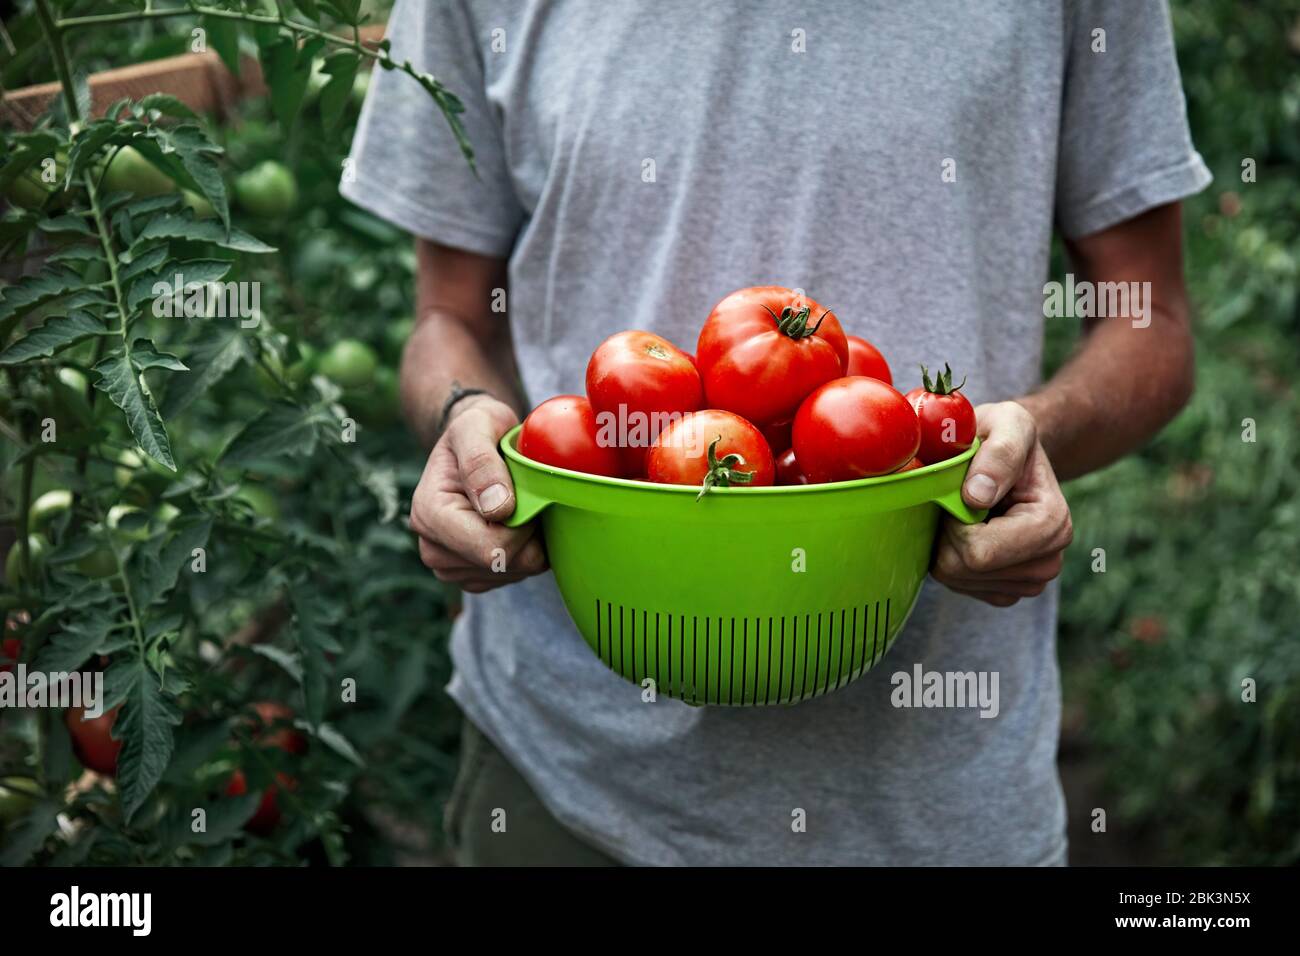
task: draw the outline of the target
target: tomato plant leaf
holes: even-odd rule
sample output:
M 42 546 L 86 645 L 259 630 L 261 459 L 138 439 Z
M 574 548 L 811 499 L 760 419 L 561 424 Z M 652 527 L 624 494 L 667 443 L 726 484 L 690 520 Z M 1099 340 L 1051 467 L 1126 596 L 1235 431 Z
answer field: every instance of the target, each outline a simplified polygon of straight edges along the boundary
M 358 55 L 345 51 L 340 51 L 332 54 L 326 58 L 322 70 L 331 77 L 321 91 L 320 100 L 322 120 L 327 129 L 336 128 L 341 120 L 352 93 L 354 81 L 357 73 L 359 60 Z
M 0 189 L 5 189 L 26 171 L 54 153 L 60 143 L 60 138 L 50 131 L 38 131 L 33 133 L 17 134 L 9 137 L 7 144 L 9 148 L 4 161 L 0 166 Z
M 301 106 L 309 81 L 312 68 L 311 57 L 303 57 L 306 47 L 300 49 L 295 40 L 285 37 L 260 50 L 264 75 L 270 91 L 270 98 L 273 112 L 282 126 L 287 128 L 291 125 Z
M 174 371 L 188 371 L 188 367 L 176 356 L 170 353 L 158 351 L 150 340 L 139 338 L 133 341 L 131 347 L 131 360 L 137 370 L 142 372 L 154 368 L 162 368 Z
M 35 308 L 83 287 L 85 282 L 78 273 L 64 266 L 57 266 L 18 280 L 6 289 L 0 303 L 0 337 L 7 336 L 17 318 Z
M 315 731 L 316 737 L 327 747 L 359 767 L 365 767 L 365 762 L 350 741 L 339 731 L 331 725 L 323 723 Z
M 141 449 L 152 458 L 175 472 L 175 464 L 166 430 L 151 396 L 141 383 L 139 372 L 125 351 L 120 351 L 104 359 L 93 368 L 100 376 L 94 386 L 104 392 L 124 413 L 133 436 Z
M 64 184 L 70 184 L 80 178 L 84 172 L 92 167 L 101 149 L 119 135 L 119 125 L 111 119 L 101 119 L 90 123 L 73 137 L 69 155 Z
M 314 451 L 318 440 L 318 427 L 323 421 L 319 414 L 289 403 L 277 402 L 249 423 L 230 441 L 220 458 L 220 464 L 237 467 L 283 455 L 309 455 Z
M 320 0 L 321 4 L 329 10 L 341 21 L 350 25 L 355 25 L 359 23 L 360 17 L 361 0 Z
M 160 266 L 166 261 L 169 253 L 168 247 L 164 244 L 138 253 L 121 271 L 118 279 L 124 284 L 144 273 L 157 271 Z
M 168 297 L 174 301 L 163 303 L 165 310 L 158 313 L 173 319 L 191 314 L 186 302 L 192 297 L 198 297 L 202 303 L 202 309 L 195 318 L 207 315 L 207 284 L 218 281 L 228 274 L 233 265 L 231 261 L 214 259 L 197 259 L 169 262 L 147 274 L 137 276 L 131 284 L 127 294 L 127 309 L 133 314 L 142 303 Z
M 90 237 L 95 235 L 84 216 L 72 214 L 68 214 L 42 220 L 38 223 L 38 227 L 41 231 L 52 234 L 73 233 Z
M 301 662 L 298 656 L 272 644 L 257 644 L 252 647 L 253 653 L 266 658 L 278 666 L 297 683 L 301 683 L 303 679 L 303 671 Z
M 146 113 L 185 119 L 198 119 L 197 115 L 182 101 L 175 96 L 163 93 L 155 93 L 146 96 L 138 102 L 139 109 Z
M 129 820 L 144 803 L 165 772 L 174 746 L 173 727 L 180 723 L 180 716 L 175 707 L 165 696 L 157 676 L 141 662 L 134 661 L 122 708 L 115 721 L 114 732 L 123 742 L 118 758 L 117 781 L 125 817 Z
M 177 377 L 170 380 L 162 403 L 162 413 L 167 418 L 173 418 L 185 409 L 197 398 L 217 383 L 238 364 L 249 357 L 250 351 L 245 335 L 235 323 L 209 323 L 187 353 L 185 359 L 191 370 L 189 375 Z
M 65 316 L 53 316 L 38 328 L 33 329 L 0 353 L 0 366 L 15 365 L 39 358 L 47 358 L 66 348 L 91 337 L 108 334 L 109 331 L 101 320 L 89 312 L 79 310 Z
M 330 628 L 339 620 L 340 614 L 335 608 L 322 599 L 320 594 L 296 585 L 290 592 L 290 602 L 294 612 L 292 632 L 300 657 L 305 716 L 312 727 L 319 727 L 324 717 L 328 661 L 325 654 L 338 652 L 341 648 L 330 632 Z
M 200 19 L 200 23 L 206 31 L 210 45 L 233 75 L 237 77 L 240 72 L 239 36 L 237 20 L 219 17 L 205 16 Z
M 153 542 L 140 554 L 133 578 L 133 594 L 137 608 L 143 608 L 166 596 L 176 585 L 181 572 L 191 560 L 194 549 L 206 547 L 213 525 L 211 517 L 192 516 L 176 520 L 174 534 L 165 542 Z
M 8 867 L 23 866 L 58 828 L 58 815 L 62 810 L 62 804 L 48 799 L 43 799 L 32 806 L 20 822 L 7 828 L 4 835 L 4 842 L 0 850 L 0 866 Z
M 187 209 L 188 214 L 168 214 L 156 217 L 150 221 L 134 240 L 133 245 L 150 239 L 173 238 L 210 242 L 220 247 L 236 251 L 262 254 L 276 251 L 274 247 L 266 244 L 240 229 L 232 227 L 228 232 L 221 223 L 211 220 L 196 220 Z
M 46 672 L 70 672 L 80 667 L 103 646 L 116 621 L 116 614 L 97 608 L 93 608 L 83 613 L 75 615 L 58 629 L 38 654 L 33 667 Z
M 46 261 L 53 263 L 95 261 L 100 262 L 104 261 L 102 250 L 98 245 L 89 243 L 81 243 L 69 246 L 50 255 Z
M 379 521 L 386 524 L 395 518 L 399 510 L 399 495 L 395 470 L 390 467 L 374 467 L 359 459 L 356 459 L 356 466 L 363 485 L 373 496 L 380 509 Z

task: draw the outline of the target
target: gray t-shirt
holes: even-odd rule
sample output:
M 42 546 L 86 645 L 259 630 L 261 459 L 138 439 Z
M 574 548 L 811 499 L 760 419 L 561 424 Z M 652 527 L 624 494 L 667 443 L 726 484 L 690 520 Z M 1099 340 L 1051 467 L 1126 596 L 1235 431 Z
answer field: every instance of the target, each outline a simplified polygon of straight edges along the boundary
M 406 76 L 379 72 L 364 107 L 345 196 L 419 236 L 509 260 L 509 320 L 529 400 L 582 390 L 587 356 L 605 336 L 628 327 L 657 331 L 690 351 L 709 308 L 733 288 L 766 283 L 802 288 L 885 352 L 904 391 L 919 379 L 918 365 L 953 364 L 973 402 L 1016 397 L 1039 383 L 1044 289 L 1052 230 L 1081 237 L 1202 189 L 1210 177 L 1191 143 L 1164 0 L 987 0 L 766 2 L 558 0 L 399 0 L 389 23 L 394 55 L 438 76 L 463 99 L 482 178 L 471 176 L 433 102 Z M 550 574 L 469 599 L 454 632 L 452 694 L 569 828 L 619 859 L 644 864 L 1056 864 L 1065 861 L 1064 805 L 1055 765 L 1061 695 L 1055 654 L 1056 590 L 1001 610 L 926 583 L 911 620 L 884 664 L 839 692 L 792 707 L 691 707 L 664 697 L 643 704 L 640 689 L 609 672 L 577 635 Z M 924 671 L 998 672 L 1000 707 L 994 719 L 973 709 L 893 707 L 891 674 Z

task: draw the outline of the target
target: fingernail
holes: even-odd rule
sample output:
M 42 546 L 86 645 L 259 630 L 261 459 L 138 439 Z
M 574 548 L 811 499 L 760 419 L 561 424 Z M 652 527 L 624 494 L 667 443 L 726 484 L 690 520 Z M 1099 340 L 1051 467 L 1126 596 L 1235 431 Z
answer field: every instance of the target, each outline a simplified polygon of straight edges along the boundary
M 992 478 L 983 474 L 977 474 L 967 480 L 965 487 L 965 492 L 967 499 L 977 505 L 986 506 L 993 504 L 997 489 L 997 484 Z
M 478 495 L 479 510 L 485 513 L 495 510 L 505 503 L 509 494 L 504 485 L 497 483 L 490 486 Z

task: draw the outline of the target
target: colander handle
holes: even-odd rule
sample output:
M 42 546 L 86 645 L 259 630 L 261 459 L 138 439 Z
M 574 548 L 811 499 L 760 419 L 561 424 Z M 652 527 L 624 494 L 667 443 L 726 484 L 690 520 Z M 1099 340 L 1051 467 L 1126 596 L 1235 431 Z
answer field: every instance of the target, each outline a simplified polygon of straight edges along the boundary
M 987 509 L 974 510 L 967 506 L 962 497 L 960 487 L 958 489 L 934 499 L 935 503 L 958 520 L 965 524 L 973 524 L 981 522 L 986 518 L 988 513 Z
M 537 516 L 540 512 L 552 503 L 550 499 L 545 498 L 523 487 L 517 481 L 515 486 L 516 504 L 514 512 L 503 523 L 506 527 L 515 528 L 527 523 Z

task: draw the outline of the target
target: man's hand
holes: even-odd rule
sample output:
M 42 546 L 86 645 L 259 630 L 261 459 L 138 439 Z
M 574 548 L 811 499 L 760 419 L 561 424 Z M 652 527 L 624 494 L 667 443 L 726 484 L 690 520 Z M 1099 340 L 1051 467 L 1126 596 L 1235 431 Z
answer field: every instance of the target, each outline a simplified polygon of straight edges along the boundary
M 496 447 L 501 437 L 519 421 L 510 406 L 488 396 L 472 396 L 457 403 L 445 431 L 432 450 L 412 501 L 410 525 L 418 536 L 421 561 L 442 581 L 456 584 L 467 592 L 480 593 L 547 570 L 546 555 L 532 525 L 514 529 L 497 524 L 514 512 L 515 498 L 509 473 Z
M 981 446 L 971 463 L 963 489 L 963 499 L 973 508 L 994 508 L 994 513 L 986 523 L 966 525 L 950 517 L 946 518 L 932 569 L 932 576 L 952 590 L 1002 608 L 1012 605 L 1022 598 L 1039 595 L 1062 568 L 1062 553 L 1073 539 L 1069 509 L 1038 437 L 1035 418 L 1015 401 L 980 405 L 976 411 Z

